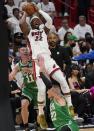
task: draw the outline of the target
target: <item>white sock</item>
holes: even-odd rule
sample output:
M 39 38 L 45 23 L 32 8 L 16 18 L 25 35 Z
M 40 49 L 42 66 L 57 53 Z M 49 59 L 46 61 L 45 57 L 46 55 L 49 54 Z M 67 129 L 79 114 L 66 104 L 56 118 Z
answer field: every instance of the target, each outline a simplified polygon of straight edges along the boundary
M 65 98 L 67 102 L 68 107 L 73 106 L 71 100 L 71 95 L 65 95 Z
M 39 77 L 38 76 L 36 82 L 38 89 L 38 108 L 39 112 L 38 115 L 40 115 L 44 114 L 44 109 L 43 111 L 45 104 L 45 102 L 46 98 L 45 100 L 46 96 L 46 87 L 41 78 Z
M 44 102 L 43 104 L 38 104 L 38 108 L 39 112 L 38 115 L 43 115 L 44 113 L 44 109 L 43 111 L 44 106 Z

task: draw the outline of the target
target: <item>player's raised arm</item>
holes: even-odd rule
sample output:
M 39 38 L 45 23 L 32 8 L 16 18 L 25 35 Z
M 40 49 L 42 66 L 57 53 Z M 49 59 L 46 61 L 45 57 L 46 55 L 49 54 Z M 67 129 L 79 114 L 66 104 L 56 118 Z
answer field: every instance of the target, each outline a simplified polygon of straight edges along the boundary
M 28 35 L 30 30 L 29 26 L 26 21 L 27 14 L 25 14 L 27 13 L 23 11 L 22 16 L 20 20 L 20 23 L 19 24 L 21 29 L 25 36 L 27 36 Z
M 44 23 L 45 23 L 45 27 L 44 28 L 46 33 L 48 34 L 52 26 L 52 18 L 48 15 L 50 14 L 48 14 L 42 10 L 41 9 L 37 9 L 39 8 L 35 5 L 34 5 L 37 11 L 37 12 L 39 15 L 43 23 Z M 46 22 L 44 22 L 44 21 L 45 21 Z
M 46 21 L 45 26 L 44 28 L 46 33 L 48 34 L 52 26 L 52 19 L 47 13 L 42 10 L 39 10 L 38 12 L 45 20 Z
M 19 70 L 19 68 L 17 64 L 13 69 L 11 73 L 9 75 L 9 81 L 12 81 L 15 77 L 17 73 Z

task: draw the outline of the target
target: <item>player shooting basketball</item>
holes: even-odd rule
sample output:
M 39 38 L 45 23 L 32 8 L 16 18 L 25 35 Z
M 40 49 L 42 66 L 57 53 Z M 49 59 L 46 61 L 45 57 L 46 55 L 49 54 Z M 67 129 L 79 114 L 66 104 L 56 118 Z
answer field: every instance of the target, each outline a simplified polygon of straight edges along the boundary
M 44 11 L 40 10 L 35 6 L 37 5 L 33 5 L 36 10 L 35 11 L 33 10 L 33 16 L 30 21 L 31 29 L 28 28 L 28 24 L 26 22 L 27 13 L 25 12 L 24 12 L 22 17 L 20 21 L 20 26 L 24 34 L 28 37 L 30 44 L 32 52 L 32 57 L 36 62 L 41 56 L 45 59 L 44 60 L 45 67 L 49 75 L 59 83 L 61 87 L 61 89 L 65 96 L 67 103 L 70 109 L 72 107 L 70 91 L 69 87 L 62 72 L 59 67 L 56 63 L 51 57 L 50 55 L 51 55 L 48 45 L 47 39 L 47 35 L 49 32 L 51 28 L 52 24 L 52 20 L 50 16 L 46 13 Z M 47 126 L 46 124 L 40 124 L 43 123 L 44 114 L 43 107 L 44 109 L 45 97 L 45 85 L 42 80 L 39 76 L 39 74 L 38 74 L 37 73 L 37 77 L 36 81 L 38 88 L 38 103 L 39 115 L 38 119 L 41 127 L 44 128 L 48 127 Z M 39 69 L 38 65 L 36 65 L 36 70 L 39 73 Z M 35 13 L 36 11 L 39 16 L 43 16 L 40 18 L 39 17 L 34 14 Z M 44 18 L 46 22 L 44 23 L 42 23 L 42 21 L 43 19 L 40 19 L 43 18 Z

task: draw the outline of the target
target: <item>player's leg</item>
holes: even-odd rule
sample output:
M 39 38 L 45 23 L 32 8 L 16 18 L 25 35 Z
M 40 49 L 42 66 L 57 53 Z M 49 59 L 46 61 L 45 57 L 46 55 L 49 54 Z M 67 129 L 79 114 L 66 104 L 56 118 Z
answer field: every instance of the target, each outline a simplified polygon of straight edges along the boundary
M 46 129 L 48 127 L 45 117 L 44 110 L 45 102 L 46 98 L 45 100 L 46 94 L 46 87 L 41 78 L 39 77 L 37 77 L 36 82 L 38 89 L 38 111 L 39 109 L 38 116 L 38 123 L 39 123 L 41 128 L 44 129 Z
M 59 82 L 59 83 L 61 87 L 61 89 L 65 96 L 68 106 L 72 106 L 71 98 L 70 91 L 69 87 L 65 78 L 62 72 L 60 71 L 62 70 L 58 70 L 56 71 L 52 74 L 52 78 L 58 82 Z
M 62 92 L 64 93 L 65 97 L 66 100 L 69 107 L 70 112 L 73 117 L 74 115 L 74 111 L 71 100 L 70 90 L 66 80 L 62 72 L 59 67 L 56 63 L 50 56 L 46 55 L 42 56 L 40 56 L 39 59 L 39 63 L 40 67 L 43 66 L 44 69 L 45 67 L 46 72 L 55 80 L 60 84 Z M 41 63 L 42 60 L 42 64 Z
M 23 123 L 25 130 L 25 131 L 29 131 L 28 124 L 29 113 L 28 108 L 30 103 L 29 100 L 24 97 L 23 97 L 21 101 L 21 114 L 23 122 Z
M 44 93 L 46 93 L 46 89 L 45 85 L 40 77 L 37 77 L 36 82 L 38 89 L 38 106 L 39 108 L 37 109 L 41 109 L 39 111 L 39 115 L 44 114 L 44 110 L 43 110 L 45 103 L 45 98 L 46 94 Z
M 40 56 L 39 59 L 40 63 L 39 61 L 41 67 L 43 64 L 45 68 L 49 75 L 50 73 L 51 77 L 59 83 L 61 87 L 62 92 L 65 94 L 65 97 L 68 104 L 68 106 L 72 106 L 71 98 L 70 91 L 69 87 L 65 78 L 62 72 L 59 67 L 54 60 L 47 55 L 43 55 L 45 56 Z M 41 62 L 42 60 L 42 64 L 41 66 Z

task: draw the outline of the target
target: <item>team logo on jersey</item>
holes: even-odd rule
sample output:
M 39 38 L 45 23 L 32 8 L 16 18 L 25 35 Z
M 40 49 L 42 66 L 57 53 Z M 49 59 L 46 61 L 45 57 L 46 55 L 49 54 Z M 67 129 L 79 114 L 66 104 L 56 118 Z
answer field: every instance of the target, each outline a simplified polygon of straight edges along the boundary
M 31 33 L 32 36 L 35 36 L 35 41 L 42 41 L 42 37 L 43 29 L 42 31 L 38 31 L 34 32 Z

